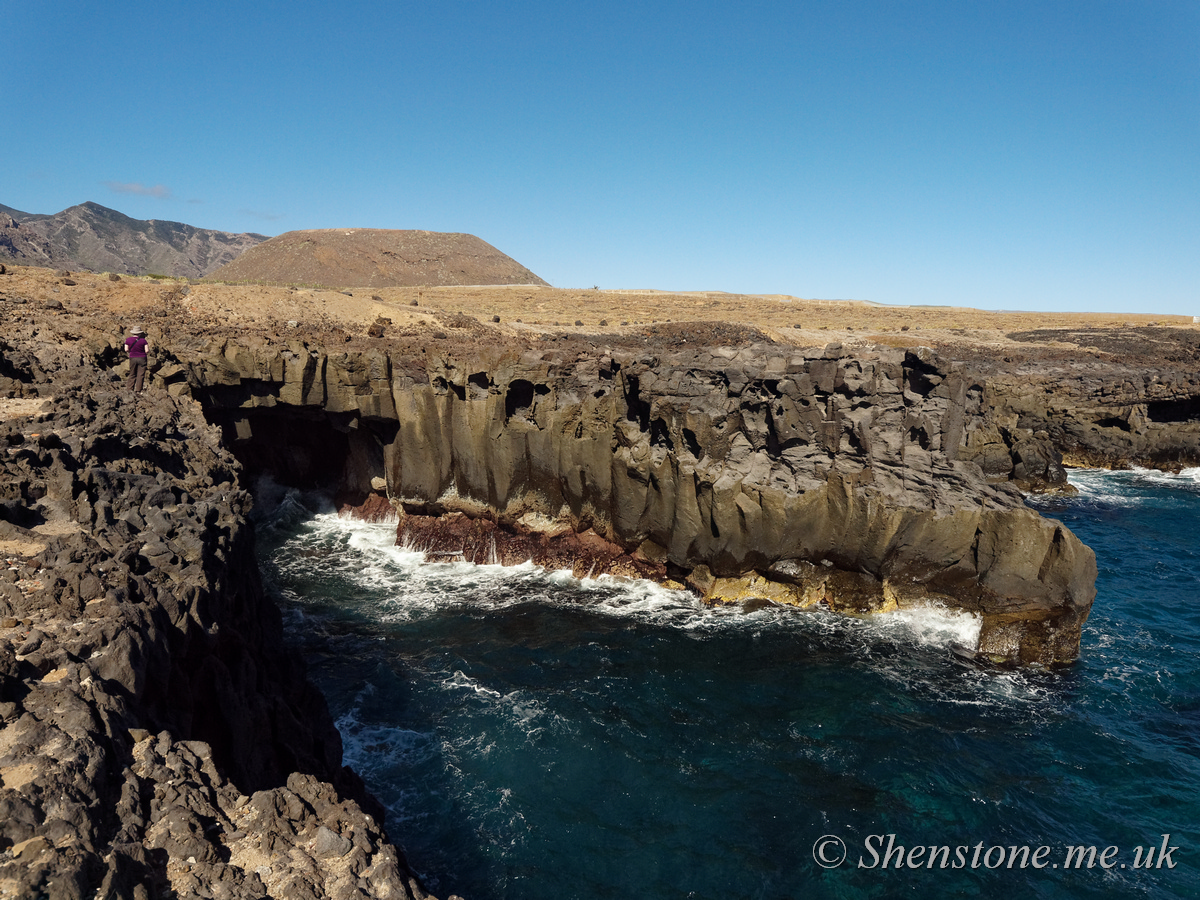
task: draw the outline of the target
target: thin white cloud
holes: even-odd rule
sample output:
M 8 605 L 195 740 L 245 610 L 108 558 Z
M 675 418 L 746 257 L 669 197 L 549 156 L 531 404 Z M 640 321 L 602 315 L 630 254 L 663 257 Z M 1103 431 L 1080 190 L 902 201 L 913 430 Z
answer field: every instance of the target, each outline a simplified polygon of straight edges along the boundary
M 171 199 L 171 191 L 163 185 L 155 185 L 151 187 L 138 183 L 127 183 L 108 181 L 105 185 L 115 193 L 123 193 L 155 197 L 161 199 Z
M 264 212 L 246 209 L 241 209 L 238 213 L 265 221 L 277 221 L 286 217 L 284 215 Z

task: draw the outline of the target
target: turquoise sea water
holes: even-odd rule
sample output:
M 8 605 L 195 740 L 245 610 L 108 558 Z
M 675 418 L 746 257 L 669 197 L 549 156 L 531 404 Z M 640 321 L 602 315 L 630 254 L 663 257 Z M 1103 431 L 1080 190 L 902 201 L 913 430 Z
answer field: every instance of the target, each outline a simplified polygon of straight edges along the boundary
M 1200 891 L 1200 469 L 1177 474 L 1077 471 L 1078 498 L 1037 502 L 1042 513 L 1062 520 L 1098 553 L 1099 589 L 1078 665 L 1056 674 L 984 671 L 960 660 L 949 647 L 974 640 L 979 625 L 971 617 L 932 611 L 854 619 L 773 607 L 751 612 L 705 609 L 688 596 L 641 582 L 583 581 L 533 568 L 432 564 L 393 545 L 394 528 L 343 521 L 296 493 L 263 501 L 258 540 L 264 572 L 283 604 L 290 637 L 303 650 L 343 732 L 348 759 L 389 809 L 389 828 L 435 895 L 468 898 L 748 898 L 941 896 L 1198 897 Z

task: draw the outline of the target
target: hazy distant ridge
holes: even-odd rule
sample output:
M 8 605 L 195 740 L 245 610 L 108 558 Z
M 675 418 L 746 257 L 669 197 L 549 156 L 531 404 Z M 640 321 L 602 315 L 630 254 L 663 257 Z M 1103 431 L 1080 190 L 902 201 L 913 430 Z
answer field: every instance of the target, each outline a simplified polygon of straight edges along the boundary
M 157 274 L 199 278 L 234 260 L 246 250 L 267 240 L 266 236 L 253 233 L 237 234 L 200 228 L 177 222 L 154 220 L 137 220 L 93 202 L 86 202 L 52 215 L 26 213 L 0 204 L 0 262 L 76 270 L 107 271 L 131 274 Z

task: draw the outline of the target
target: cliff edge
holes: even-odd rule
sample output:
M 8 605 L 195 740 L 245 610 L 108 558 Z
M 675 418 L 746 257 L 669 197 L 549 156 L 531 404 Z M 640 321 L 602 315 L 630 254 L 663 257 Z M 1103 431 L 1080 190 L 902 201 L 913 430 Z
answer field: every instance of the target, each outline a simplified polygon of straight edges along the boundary
M 341 741 L 320 693 L 308 682 L 302 661 L 284 646 L 279 610 L 262 592 L 239 466 L 192 400 L 153 390 L 135 399 L 88 364 L 87 347 L 41 347 L 35 330 L 32 352 L 2 340 L 8 397 L 0 406 L 0 633 L 0 893 L 18 897 L 85 898 L 219 897 L 224 898 L 366 897 L 423 898 L 427 896 L 384 834 L 382 809 L 341 761 Z
M 582 342 L 512 346 L 474 321 L 460 321 L 461 333 L 346 352 L 299 341 L 219 339 L 180 353 L 176 376 L 224 428 L 228 444 L 247 464 L 301 482 L 333 472 L 343 494 L 384 494 L 400 512 L 399 540 L 434 552 L 573 568 L 579 575 L 613 572 L 687 586 L 709 602 L 761 599 L 860 614 L 928 604 L 972 611 L 983 619 L 977 653 L 992 662 L 1050 666 L 1073 661 L 1094 594 L 1095 558 L 1067 529 L 1028 510 L 1014 485 L 989 481 L 973 458 L 989 440 L 1004 441 L 987 423 L 982 386 L 966 370 L 927 351 L 848 351 L 838 343 L 807 351 L 759 341 L 735 347 L 706 342 L 697 327 L 674 348 Z M 1031 439 L 1017 457 L 1025 468 L 1040 460 L 1040 478 L 1053 477 L 1053 450 Z

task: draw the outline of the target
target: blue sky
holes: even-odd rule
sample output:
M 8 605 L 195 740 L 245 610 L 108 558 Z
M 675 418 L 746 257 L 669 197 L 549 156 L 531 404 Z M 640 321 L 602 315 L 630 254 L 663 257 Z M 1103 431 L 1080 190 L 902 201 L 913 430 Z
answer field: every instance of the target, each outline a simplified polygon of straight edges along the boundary
M 0 204 L 48 214 L 90 199 L 132 216 L 268 234 L 322 227 L 410 228 L 475 233 L 557 286 L 718 290 L 987 308 L 1200 313 L 1200 3 L 1195 0 L 808 2 L 426 2 L 19 2 L 0 0 L 6 37 Z

